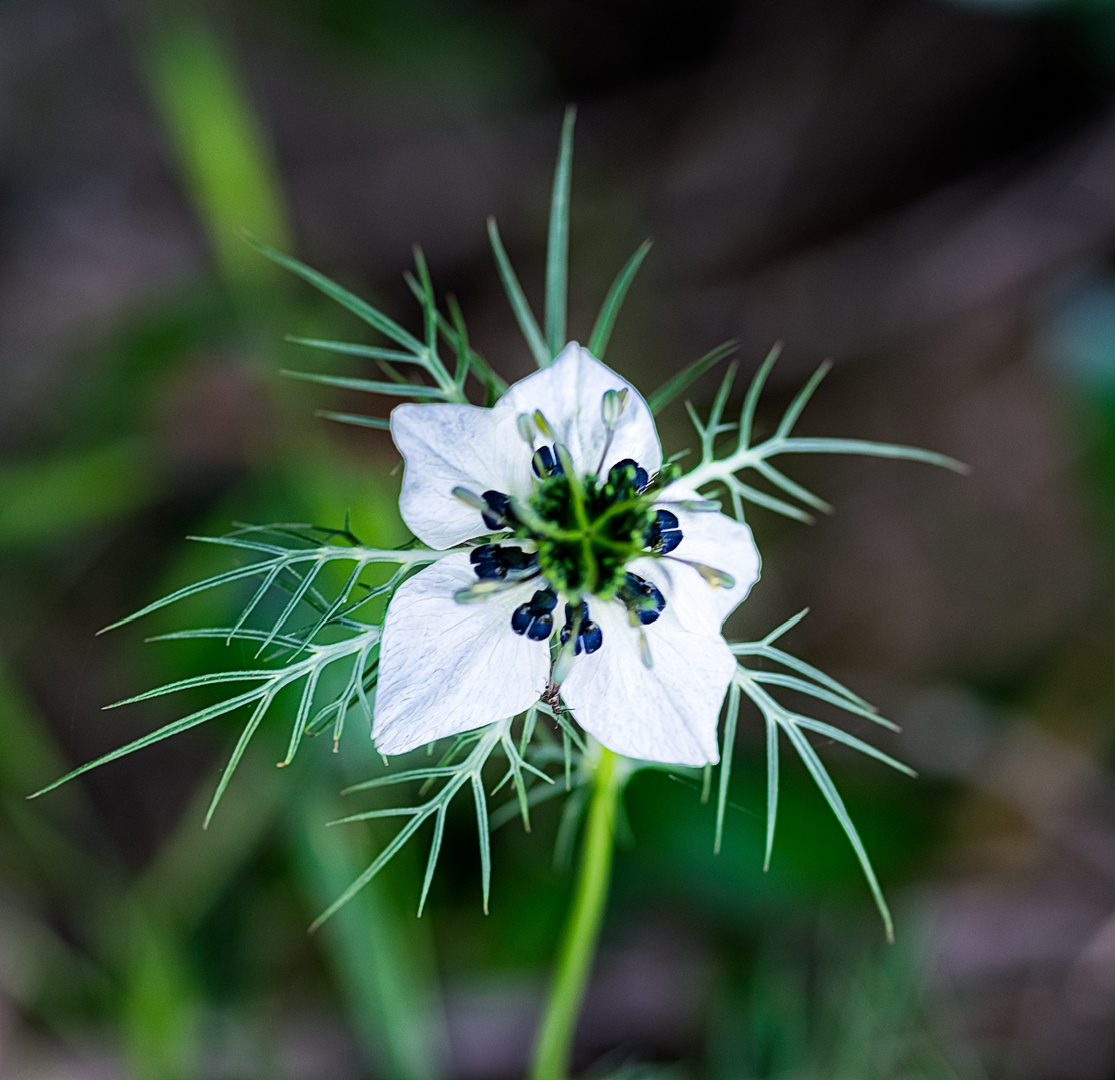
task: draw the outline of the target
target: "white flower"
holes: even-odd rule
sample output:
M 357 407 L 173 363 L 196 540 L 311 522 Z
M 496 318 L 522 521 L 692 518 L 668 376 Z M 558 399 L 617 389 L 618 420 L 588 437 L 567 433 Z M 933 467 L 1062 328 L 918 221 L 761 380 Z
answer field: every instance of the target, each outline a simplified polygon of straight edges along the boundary
M 721 625 L 759 577 L 759 557 L 747 526 L 700 504 L 700 496 L 668 478 L 650 409 L 635 389 L 574 342 L 549 366 L 513 385 L 492 409 L 453 404 L 402 404 L 391 413 L 391 433 L 405 461 L 400 513 L 420 541 L 447 554 L 400 586 L 390 603 L 383 630 L 373 733 L 379 752 L 395 754 L 517 714 L 536 703 L 558 673 L 561 698 L 581 726 L 612 751 L 640 759 L 696 766 L 718 760 L 717 717 L 736 662 L 721 633 Z

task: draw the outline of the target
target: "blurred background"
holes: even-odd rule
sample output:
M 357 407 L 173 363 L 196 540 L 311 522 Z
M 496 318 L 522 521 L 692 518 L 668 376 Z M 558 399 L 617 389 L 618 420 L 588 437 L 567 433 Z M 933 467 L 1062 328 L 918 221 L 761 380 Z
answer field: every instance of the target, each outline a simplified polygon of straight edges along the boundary
M 78 0 L 4 0 L 0 15 L 0 1077 L 160 1080 L 501 1080 L 522 1075 L 571 879 L 554 854 L 557 806 L 496 832 L 492 914 L 482 915 L 471 811 L 452 819 L 429 910 L 416 921 L 420 853 L 407 853 L 318 935 L 305 929 L 390 834 L 321 826 L 352 807 L 337 792 L 372 768 L 371 742 L 355 723 L 336 757 L 323 739 L 281 771 L 282 730 L 261 731 L 208 832 L 200 819 L 238 727 L 221 721 L 108 766 L 34 803 L 23 797 L 64 771 L 186 712 L 190 701 L 162 700 L 102 714 L 102 706 L 165 681 L 246 661 L 219 643 L 144 644 L 149 634 L 227 621 L 238 596 L 213 594 L 100 638 L 94 632 L 168 590 L 231 563 L 185 537 L 275 520 L 352 525 L 368 543 L 398 544 L 396 455 L 385 435 L 315 419 L 317 408 L 380 408 L 280 377 L 281 368 L 358 373 L 358 366 L 284 342 L 293 333 L 364 340 L 362 327 L 257 256 L 238 236 L 243 227 L 313 264 L 417 329 L 417 308 L 400 276 L 420 243 L 439 291 L 459 297 L 476 347 L 510 380 L 531 369 L 490 257 L 483 219 L 494 213 L 530 297 L 540 306 L 546 210 L 563 107 L 579 105 L 573 177 L 571 332 L 584 340 L 612 275 L 645 237 L 655 241 L 611 342 L 608 361 L 647 392 L 722 340 L 737 339 L 745 378 L 777 339 L 786 343 L 760 416 L 768 428 L 822 358 L 837 362 L 803 419 L 802 432 L 918 443 L 970 462 L 969 479 L 901 462 L 801 457 L 789 470 L 839 508 L 812 528 L 753 510 L 765 575 L 729 630 L 753 639 L 809 604 L 785 645 L 865 695 L 905 728 L 897 738 L 850 726 L 920 770 L 917 782 L 823 746 L 897 914 L 897 944 L 888 947 L 850 849 L 803 769 L 786 754 L 775 861 L 764 875 L 762 722 L 742 724 L 724 851 L 712 856 L 713 812 L 691 787 L 658 773 L 634 780 L 601 953 L 579 1037 L 579 1061 L 592 1074 L 713 1079 L 1111 1080 L 1115 1073 L 1115 614 L 1115 4 L 1005 0 L 692 0 L 681 9 L 622 0 L 234 0 L 206 5 Z M 661 419 L 668 452 L 694 443 L 679 403 Z M 719 372 L 692 390 L 707 406 Z

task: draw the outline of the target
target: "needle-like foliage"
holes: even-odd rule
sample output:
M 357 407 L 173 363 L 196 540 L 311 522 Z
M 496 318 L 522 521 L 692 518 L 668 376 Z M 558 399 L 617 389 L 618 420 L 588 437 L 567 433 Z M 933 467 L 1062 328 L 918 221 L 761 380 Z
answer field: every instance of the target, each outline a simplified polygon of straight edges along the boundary
M 781 688 L 804 695 L 896 732 L 896 725 L 879 715 L 871 705 L 832 678 L 776 646 L 775 642 L 805 616 L 804 610 L 758 641 L 731 645 L 737 657 L 762 659 L 785 670 L 760 670 L 738 663 L 728 694 L 718 793 L 714 850 L 720 851 L 737 727 L 744 694 L 761 711 L 766 727 L 767 749 L 767 803 L 764 869 L 769 868 L 775 836 L 779 785 L 779 734 L 785 735 L 800 756 L 851 843 L 883 919 L 888 939 L 894 936 L 891 916 L 863 843 L 837 789 L 805 732 L 816 734 L 866 754 L 910 776 L 916 775 L 909 767 L 848 732 L 784 706 L 771 694 L 771 688 Z
M 559 793 L 565 789 L 535 763 L 528 751 L 541 705 L 526 712 L 522 735 L 517 740 L 512 733 L 515 716 L 454 738 L 439 765 L 413 768 L 380 776 L 345 789 L 345 794 L 421 782 L 421 793 L 433 786 L 442 785 L 425 801 L 409 806 L 383 808 L 357 813 L 336 821 L 334 825 L 401 816 L 410 819 L 351 886 L 314 922 L 313 929 L 320 925 L 377 875 L 429 819 L 434 825 L 417 913 L 422 913 L 434 875 L 443 840 L 447 812 L 455 796 L 467 788 L 473 796 L 479 842 L 483 906 L 488 911 L 491 870 L 490 843 L 491 821 L 486 800 L 511 782 L 516 796 L 511 806 L 520 813 L 525 828 L 530 831 L 529 806 L 540 801 L 537 791 Z M 489 793 L 484 788 L 483 769 L 498 750 L 507 760 L 507 770 Z M 552 755 L 542 755 L 537 760 L 553 763 Z M 452 760 L 467 748 L 467 753 L 461 761 Z M 569 721 L 562 716 L 560 723 L 567 725 Z
M 823 363 L 790 403 L 773 434 L 761 442 L 752 443 L 754 420 L 761 393 L 781 348 L 773 347 L 745 392 L 737 421 L 726 423 L 724 417 L 739 364 L 730 364 L 704 421 L 689 401 L 685 403 L 700 440 L 701 462 L 680 481 L 696 490 L 722 488 L 727 491 L 734 516 L 743 522 L 745 501 L 810 524 L 814 519 L 809 510 L 830 513 L 832 506 L 773 466 L 770 459 L 786 454 L 815 453 L 855 454 L 916 461 L 966 473 L 967 467 L 948 456 L 913 447 L 843 438 L 804 438 L 793 435 L 794 426 L 831 365 Z M 811 732 L 850 747 L 911 775 L 911 769 L 865 742 L 832 725 L 785 708 L 770 692 L 774 687 L 793 691 L 893 729 L 869 704 L 820 671 L 776 647 L 773 643 L 805 615 L 803 611 L 758 642 L 733 644 L 736 655 L 764 659 L 788 671 L 754 670 L 739 663 L 729 689 L 721 761 L 714 848 L 721 846 L 734 743 L 743 695 L 759 708 L 767 729 L 767 817 L 765 865 L 769 867 L 777 817 L 780 733 L 787 738 L 807 768 L 850 841 L 884 921 L 888 938 L 894 933 L 891 917 L 869 858 L 838 790 L 805 733 Z M 693 380 L 732 351 L 726 344 L 678 374 L 650 399 L 653 408 L 662 408 Z M 787 498 L 754 486 L 740 477 L 751 469 Z M 732 434 L 726 454 L 721 452 L 725 436 Z
M 815 518 L 798 504 L 828 514 L 833 507 L 771 465 L 771 459 L 785 454 L 851 454 L 913 461 L 943 467 L 962 474 L 969 472 L 966 465 L 946 455 L 914 447 L 856 439 L 800 437 L 791 432 L 821 381 L 832 366 L 825 361 L 793 399 L 772 435 L 760 442 L 752 444 L 753 425 L 758 401 L 770 372 L 779 355 L 781 347 L 776 345 L 764 360 L 744 396 L 737 422 L 724 423 L 724 415 L 738 365 L 729 366 L 707 418 L 703 422 L 690 402 L 685 403 L 700 440 L 701 462 L 681 480 L 694 489 L 716 485 L 727 489 L 736 518 L 744 521 L 743 505 L 746 501 L 810 524 Z M 687 385 L 686 376 L 710 359 L 711 353 L 666 386 L 653 397 L 660 408 Z M 756 472 L 789 498 L 785 499 L 756 487 L 740 478 L 749 470 Z M 734 443 L 723 456 L 718 456 L 722 436 L 735 431 Z

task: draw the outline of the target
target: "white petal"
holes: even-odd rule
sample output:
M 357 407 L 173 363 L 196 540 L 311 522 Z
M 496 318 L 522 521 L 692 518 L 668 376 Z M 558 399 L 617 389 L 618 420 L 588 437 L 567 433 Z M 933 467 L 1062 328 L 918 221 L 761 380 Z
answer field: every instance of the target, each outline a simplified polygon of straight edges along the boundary
M 595 654 L 576 658 L 560 689 L 562 697 L 580 725 L 609 749 L 633 758 L 683 765 L 701 765 L 718 761 L 717 725 L 721 707 L 736 660 L 721 635 L 688 632 L 667 610 L 660 619 L 645 628 L 654 666 L 647 668 L 642 661 L 637 631 L 629 625 L 625 610 L 616 602 L 590 602 L 590 615 L 603 632 L 603 644 Z
M 606 434 L 601 411 L 603 396 L 607 390 L 628 390 L 627 404 L 617 423 L 602 472 L 618 461 L 631 457 L 651 474 L 661 466 L 661 449 L 649 407 L 637 390 L 576 343 L 571 341 L 550 366 L 514 383 L 494 407 L 493 412 L 518 414 L 541 411 L 553 430 L 556 440 L 566 444 L 579 473 L 595 472 L 600 463 L 606 440 Z
M 458 404 L 405 404 L 397 406 L 391 414 L 391 434 L 406 463 L 399 506 L 405 523 L 420 540 L 433 548 L 446 548 L 489 531 L 478 511 L 451 494 L 455 486 L 462 486 L 481 496 L 486 489 L 510 493 L 514 477 L 522 473 L 522 458 L 529 468 L 530 451 L 519 435 L 512 419 L 490 409 Z
M 692 560 L 726 573 L 734 580 L 730 588 L 711 586 L 696 569 L 673 559 L 639 558 L 629 565 L 630 571 L 656 584 L 685 628 L 701 633 L 717 633 L 727 616 L 741 603 L 760 576 L 760 557 L 749 527 L 719 512 L 682 510 L 674 504 L 665 507 L 677 516 L 684 540 L 670 554 L 678 559 Z M 659 504 L 701 497 L 694 492 L 678 484 L 672 484 L 663 491 Z
M 477 581 L 465 553 L 452 553 L 403 583 L 390 602 L 384 626 L 373 729 L 377 749 L 384 754 L 400 754 L 443 737 L 463 732 L 518 714 L 536 702 L 550 679 L 550 655 L 547 643 L 532 641 L 511 631 L 512 610 L 529 599 L 539 583 L 525 583 L 477 602 L 462 604 L 454 600 L 455 591 Z

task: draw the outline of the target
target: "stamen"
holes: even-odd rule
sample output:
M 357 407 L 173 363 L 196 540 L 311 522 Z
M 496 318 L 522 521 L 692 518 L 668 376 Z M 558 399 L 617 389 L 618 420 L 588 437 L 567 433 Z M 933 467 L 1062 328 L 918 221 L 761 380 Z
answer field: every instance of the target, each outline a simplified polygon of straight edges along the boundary
M 481 512 L 485 524 L 492 530 L 511 527 L 515 522 L 512 511 L 510 498 L 504 493 L 493 490 L 483 492 L 483 498 L 485 505 Z
M 578 604 L 570 626 L 571 605 L 566 604 L 566 625 L 561 632 L 560 639 L 561 644 L 554 661 L 551 674 L 551 682 L 555 687 L 561 685 L 571 669 L 575 655 L 579 650 L 582 612 L 587 619 L 587 605 Z
M 457 486 L 452 489 L 451 494 L 459 500 L 476 509 L 482 512 L 487 509 L 487 505 L 483 498 L 470 490 L 461 486 Z
M 572 638 L 573 642 L 573 655 L 579 655 L 582 650 L 588 655 L 597 651 L 602 645 L 603 636 L 600 627 L 590 619 L 587 602 L 582 601 L 578 612 L 569 604 L 565 605 L 566 622 L 560 633 L 561 644 L 566 645 Z
M 696 561 L 680 558 L 676 556 L 668 555 L 665 558 L 690 566 L 699 572 L 709 585 L 715 588 L 732 588 L 735 584 L 735 579 L 725 572 Z
M 557 603 L 557 597 L 554 591 L 548 588 L 536 591 L 529 602 L 521 605 L 512 613 L 511 628 L 517 634 L 526 636 L 529 640 L 544 641 L 550 637 L 553 627 L 553 619 L 552 612 Z
M 619 391 L 609 390 L 604 393 L 601 404 L 601 416 L 606 432 L 606 439 L 596 471 L 597 475 L 601 472 L 613 440 L 615 427 L 626 405 L 629 391 L 625 388 Z
M 470 561 L 479 579 L 503 579 L 520 580 L 533 575 L 537 570 L 538 562 L 537 553 L 527 552 L 513 545 L 506 545 L 483 544 L 473 549 L 470 555 Z
M 554 437 L 552 430 L 541 410 L 536 410 L 533 415 L 533 420 L 536 427 L 548 440 L 553 441 Z
M 655 514 L 655 519 L 647 530 L 644 538 L 647 548 L 658 554 L 665 554 L 675 550 L 684 538 L 677 516 L 668 510 L 658 509 Z
M 526 413 L 520 413 L 517 418 L 517 424 L 520 435 L 525 442 L 533 448 L 535 429 L 534 422 L 530 414 Z
M 561 462 L 549 446 L 543 446 L 535 452 L 532 458 L 532 468 L 536 476 L 543 479 L 553 475 L 564 475 L 564 469 Z
M 666 605 L 666 601 L 659 589 L 652 583 L 635 574 L 627 572 L 616 596 L 627 608 L 632 624 L 650 625 L 657 620 Z
M 572 458 L 569 450 L 564 444 L 555 441 L 554 446 L 554 451 L 563 474 L 573 478 L 575 474 Z M 576 482 L 571 479 L 571 489 L 574 489 Z
M 458 603 L 472 603 L 486 599 L 492 595 L 514 588 L 521 584 L 523 580 L 504 581 L 496 579 L 484 579 L 455 591 L 454 598 Z
M 517 523 L 511 507 L 511 500 L 506 494 L 492 490 L 486 490 L 481 497 L 463 486 L 457 486 L 452 489 L 452 495 L 480 512 L 487 527 L 492 530 L 512 527 Z
M 626 458 L 613 465 L 608 474 L 608 481 L 617 489 L 621 488 L 626 480 L 633 486 L 635 494 L 641 494 L 649 484 L 649 474 L 631 458 Z
M 691 512 L 719 512 L 722 508 L 722 504 L 719 500 L 697 499 L 692 500 L 674 500 L 662 503 L 661 505 L 672 506 Z
M 609 390 L 604 393 L 602 400 L 602 420 L 605 427 L 609 432 L 613 431 L 626 406 L 629 394 L 628 388 L 624 388 L 620 391 Z

